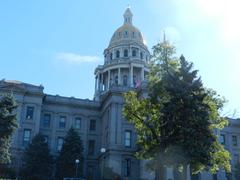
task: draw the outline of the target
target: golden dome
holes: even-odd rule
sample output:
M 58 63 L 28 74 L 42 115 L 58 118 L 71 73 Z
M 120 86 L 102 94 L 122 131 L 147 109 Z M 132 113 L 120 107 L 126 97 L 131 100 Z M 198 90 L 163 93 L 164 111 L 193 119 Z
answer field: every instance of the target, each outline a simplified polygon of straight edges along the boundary
M 136 42 L 141 44 L 146 45 L 144 40 L 143 37 L 142 33 L 136 27 L 132 25 L 132 16 L 133 16 L 129 8 L 128 7 L 124 14 L 124 24 L 115 31 L 110 41 L 109 46 L 114 46 L 120 43 L 129 42 Z

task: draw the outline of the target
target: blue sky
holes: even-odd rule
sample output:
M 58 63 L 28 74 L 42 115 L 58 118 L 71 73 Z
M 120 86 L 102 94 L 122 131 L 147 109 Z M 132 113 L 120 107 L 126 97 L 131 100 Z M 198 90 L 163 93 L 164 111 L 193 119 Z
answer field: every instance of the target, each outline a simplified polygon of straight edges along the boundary
M 240 4 L 238 0 L 156 0 L 123 0 L 119 1 L 105 0 L 98 1 L 68 0 L 27 0 L 23 1 L 15 0 L 0 1 L 0 60 L 1 64 L 0 79 L 17 80 L 38 85 L 42 84 L 45 88 L 45 93 L 92 99 L 94 92 L 94 68 L 99 64 L 103 64 L 103 51 L 107 46 L 113 33 L 123 22 L 122 14 L 129 3 L 134 14 L 133 22 L 143 33 L 149 49 L 158 42 L 162 40 L 164 30 L 168 39 L 176 46 L 178 55 L 183 54 L 190 61 L 194 62 L 194 68 L 198 69 L 205 86 L 214 89 L 228 100 L 224 113 L 230 116 L 236 111 L 235 117 L 240 117 L 240 79 L 240 31 L 239 10 Z

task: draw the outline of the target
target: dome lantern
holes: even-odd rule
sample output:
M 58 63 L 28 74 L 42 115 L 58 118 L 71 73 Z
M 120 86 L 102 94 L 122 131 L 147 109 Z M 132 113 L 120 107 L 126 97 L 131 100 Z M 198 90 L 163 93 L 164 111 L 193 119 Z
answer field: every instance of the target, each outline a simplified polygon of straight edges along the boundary
M 132 19 L 133 15 L 129 7 L 128 7 L 125 12 L 123 16 L 124 16 L 124 24 L 132 24 Z

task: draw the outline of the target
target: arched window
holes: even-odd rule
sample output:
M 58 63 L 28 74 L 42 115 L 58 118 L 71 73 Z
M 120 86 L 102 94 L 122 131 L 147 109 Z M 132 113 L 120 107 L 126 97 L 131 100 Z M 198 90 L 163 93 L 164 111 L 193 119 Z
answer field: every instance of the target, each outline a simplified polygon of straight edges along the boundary
M 128 84 L 127 80 L 128 82 L 127 75 L 124 75 L 123 78 L 123 86 L 127 86 L 127 82 Z
M 118 49 L 116 52 L 116 58 L 119 58 L 120 56 L 120 51 Z
M 118 76 L 115 76 L 115 85 L 118 85 Z
M 124 57 L 128 57 L 128 50 L 126 48 L 124 51 Z
M 140 58 L 143 59 L 143 53 L 141 51 L 140 56 Z
M 110 60 L 112 60 L 113 56 L 111 52 L 110 55 Z
M 136 57 L 136 50 L 133 50 L 132 52 L 132 56 L 135 57 Z

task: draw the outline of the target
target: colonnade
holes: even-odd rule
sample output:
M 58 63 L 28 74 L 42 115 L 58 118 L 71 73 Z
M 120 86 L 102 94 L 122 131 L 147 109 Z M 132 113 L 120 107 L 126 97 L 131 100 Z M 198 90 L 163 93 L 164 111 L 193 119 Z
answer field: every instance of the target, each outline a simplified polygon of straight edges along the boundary
M 105 70 L 104 71 L 98 70 L 95 77 L 95 92 L 99 92 L 108 90 L 110 89 L 112 85 L 119 86 L 134 87 L 134 85 L 134 77 L 137 82 L 137 80 L 141 82 L 144 80 L 145 73 L 144 71 L 144 67 L 135 66 L 131 64 L 129 67 L 118 67 Z M 124 84 L 122 76 L 127 75 L 127 82 L 128 83 Z M 127 69 L 128 73 L 127 74 L 122 72 L 122 70 Z M 114 77 L 113 77 L 113 73 L 116 76 Z M 140 74 L 136 72 L 139 72 L 140 69 Z M 116 79 L 113 80 L 113 78 L 116 78 Z M 117 74 L 116 72 L 117 70 Z

